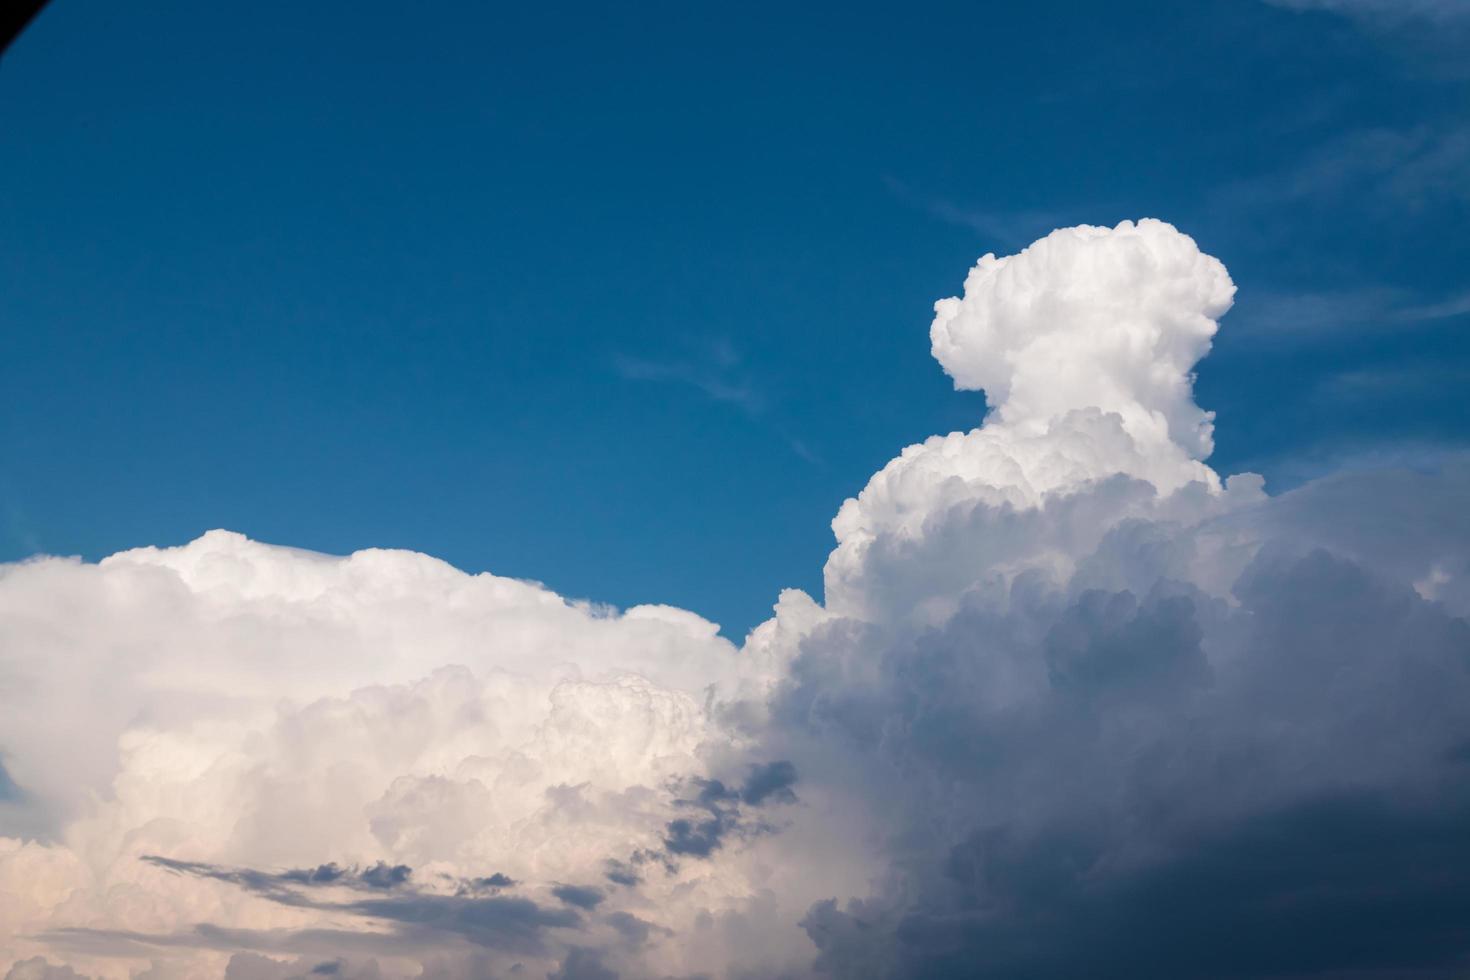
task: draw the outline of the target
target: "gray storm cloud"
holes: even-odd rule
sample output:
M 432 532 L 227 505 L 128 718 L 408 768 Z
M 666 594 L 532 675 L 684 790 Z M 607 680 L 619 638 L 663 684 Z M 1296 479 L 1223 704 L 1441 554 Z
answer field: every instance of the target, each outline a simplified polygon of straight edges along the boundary
M 1149 220 L 1058 230 L 1014 256 L 981 258 L 958 296 L 937 303 L 931 348 L 957 386 L 984 389 L 991 411 L 981 427 L 908 446 L 838 512 L 822 600 L 789 590 L 739 648 L 698 615 L 657 605 L 620 612 L 566 600 L 536 584 L 460 572 L 427 556 L 389 550 L 325 557 L 213 532 L 181 548 L 126 551 L 96 564 L 46 557 L 0 568 L 0 966 L 14 977 L 782 977 L 1450 977 L 1464 965 L 1470 900 L 1470 460 L 1449 457 L 1432 470 L 1342 473 L 1275 497 L 1250 473 L 1222 479 L 1207 466 L 1214 417 L 1193 403 L 1192 376 L 1235 292 L 1225 268 L 1172 226 Z

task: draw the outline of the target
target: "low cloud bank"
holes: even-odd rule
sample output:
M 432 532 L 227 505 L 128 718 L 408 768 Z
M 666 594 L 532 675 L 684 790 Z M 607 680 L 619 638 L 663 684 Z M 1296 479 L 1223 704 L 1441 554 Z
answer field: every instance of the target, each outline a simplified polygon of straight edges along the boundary
M 95 564 L 45 557 L 0 569 L 0 966 L 11 978 L 560 977 L 1447 977 L 1461 974 L 1470 947 L 1470 517 L 1470 460 L 1451 456 L 1433 469 L 1343 473 L 1273 498 L 1250 473 L 1222 479 L 1207 466 L 1214 418 L 1193 403 L 1192 378 L 1235 292 L 1225 268 L 1167 223 L 1148 221 L 1058 230 L 1015 256 L 981 258 L 959 296 L 936 303 L 932 351 L 958 386 L 983 389 L 992 410 L 981 427 L 908 446 L 838 512 L 822 601 L 790 590 L 738 649 L 697 615 L 661 606 L 617 611 L 566 600 L 535 584 L 460 572 L 427 556 L 382 550 L 329 558 L 214 531 L 181 548 L 126 551 Z

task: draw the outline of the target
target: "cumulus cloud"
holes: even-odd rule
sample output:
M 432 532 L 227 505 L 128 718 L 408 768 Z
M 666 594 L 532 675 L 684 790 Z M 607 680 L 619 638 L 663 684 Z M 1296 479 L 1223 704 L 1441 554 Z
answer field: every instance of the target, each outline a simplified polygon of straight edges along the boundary
M 1117 415 L 1131 438 L 1153 452 L 1177 443 L 1198 460 L 1211 451 L 1209 416 L 1192 402 L 1190 368 L 1208 350 L 1218 317 L 1230 308 L 1235 289 L 1223 265 L 1165 223 L 1148 219 L 1111 229 L 1085 226 L 1058 230 L 1011 257 L 984 256 L 966 279 L 964 296 L 939 301 L 930 334 L 934 356 L 959 388 L 983 389 L 994 415 L 986 429 L 992 434 L 1014 430 L 1027 434 L 1043 433 L 1073 412 L 1094 410 Z
M 0 947 L 20 959 L 42 954 L 69 935 L 77 968 L 112 976 L 177 957 L 186 945 L 217 966 L 229 945 L 272 952 L 330 953 L 347 916 L 423 913 L 413 935 L 456 924 L 459 909 L 521 908 L 487 901 L 517 881 L 515 900 L 555 908 L 554 886 L 601 881 L 609 858 L 662 849 L 665 826 L 682 815 L 678 788 L 692 778 L 714 778 L 746 774 L 745 737 L 712 722 L 712 706 L 766 684 L 708 622 L 684 611 L 642 606 L 623 613 L 566 601 L 535 584 L 461 573 L 431 558 L 399 552 L 366 552 L 340 559 L 275 548 L 217 531 L 180 549 L 142 549 L 93 565 L 48 558 L 5 568 L 0 578 L 0 635 L 7 700 L 0 736 L 20 796 L 0 847 Z M 703 871 L 659 868 L 625 899 L 639 907 L 676 888 L 708 896 L 687 911 L 743 901 L 743 885 Z M 411 884 L 426 894 L 357 900 L 356 911 L 281 897 L 346 884 L 392 891 Z M 542 944 L 547 970 L 565 954 L 554 936 Z M 204 865 L 234 869 L 228 876 L 177 873 Z M 384 945 L 380 935 L 351 940 L 353 950 Z M 236 930 L 228 941 L 199 925 Z M 321 938 L 330 912 L 334 939 Z
M 0 812 L 0 964 L 13 977 L 743 977 L 1449 977 L 1464 966 L 1470 814 L 1470 532 L 1470 460 L 1450 457 L 1427 469 L 1339 473 L 1273 498 L 1250 473 L 1222 479 L 1207 466 L 1214 418 L 1192 400 L 1193 374 L 1235 292 L 1225 268 L 1172 226 L 1150 220 L 1059 230 L 1012 257 L 982 257 L 956 296 L 936 304 L 932 351 L 957 385 L 985 390 L 990 411 L 979 427 L 907 447 L 839 511 L 822 600 L 789 590 L 739 648 L 695 614 L 656 605 L 619 612 L 401 551 L 318 556 L 215 531 L 181 548 L 128 551 L 95 564 L 45 557 L 0 568 L 0 749 L 9 777 Z

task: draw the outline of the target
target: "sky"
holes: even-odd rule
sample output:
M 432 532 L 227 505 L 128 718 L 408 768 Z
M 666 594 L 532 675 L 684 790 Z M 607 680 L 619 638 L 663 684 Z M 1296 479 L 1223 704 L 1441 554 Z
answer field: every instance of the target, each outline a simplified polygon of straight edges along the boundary
M 666 601 L 701 612 L 738 641 L 785 586 L 817 590 L 832 514 L 899 445 L 981 422 L 983 396 L 953 392 L 924 349 L 933 300 L 952 293 L 979 254 L 1012 252 L 1055 227 L 1164 216 L 1226 262 L 1242 293 L 1199 380 L 1200 403 L 1226 419 L 1214 460 L 1222 469 L 1252 468 L 1281 490 L 1350 458 L 1432 452 L 1465 442 L 1467 170 L 1470 166 L 1470 76 L 1460 64 L 1466 30 L 1451 1 L 1397 17 L 1364 3 L 1299 10 L 1253 2 L 888 5 L 461 5 L 406 19 L 399 4 L 109 4 L 56 0 L 0 62 L 0 288 L 3 292 L 0 556 L 101 555 L 145 543 L 182 543 L 215 526 L 336 554 L 371 545 L 410 548 L 620 606 Z
M 455 11 L 411 21 L 386 6 L 87 5 L 56 0 L 0 60 L 0 373 L 0 538 L 0 975 L 6 980 L 940 980 L 1455 980 L 1470 963 L 1470 473 L 1465 212 L 1470 206 L 1470 6 L 1460 0 L 1313 0 L 777 10 L 700 5 Z

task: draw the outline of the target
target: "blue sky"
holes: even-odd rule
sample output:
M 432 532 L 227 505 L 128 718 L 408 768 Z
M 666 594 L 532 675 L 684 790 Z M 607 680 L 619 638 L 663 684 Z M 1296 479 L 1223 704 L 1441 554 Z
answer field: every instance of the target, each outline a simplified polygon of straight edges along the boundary
M 400 546 L 617 604 L 662 601 L 703 612 L 736 634 L 765 617 L 778 587 L 819 588 L 832 514 L 903 444 L 980 423 L 983 396 L 954 392 L 927 350 L 932 301 L 955 293 L 979 254 L 1012 252 L 1057 226 L 1154 215 L 1173 222 L 1226 263 L 1241 292 L 1198 379 L 1198 402 L 1218 412 L 1216 470 L 1258 469 L 1277 490 L 1352 459 L 1428 455 L 1466 442 L 1469 327 L 1470 75 L 1459 66 L 1464 20 L 1379 15 L 1366 1 L 1336 13 L 1247 2 L 905 6 L 675 5 L 464 5 L 406 21 L 401 4 L 110 4 L 55 0 L 0 63 L 0 386 L 0 560 L 44 552 L 96 557 L 131 545 L 181 543 L 214 526 L 321 551 Z

